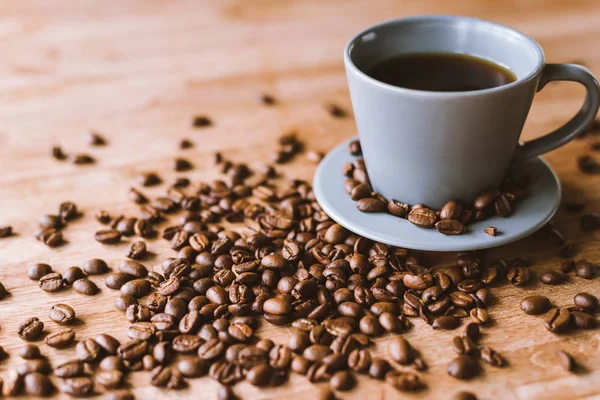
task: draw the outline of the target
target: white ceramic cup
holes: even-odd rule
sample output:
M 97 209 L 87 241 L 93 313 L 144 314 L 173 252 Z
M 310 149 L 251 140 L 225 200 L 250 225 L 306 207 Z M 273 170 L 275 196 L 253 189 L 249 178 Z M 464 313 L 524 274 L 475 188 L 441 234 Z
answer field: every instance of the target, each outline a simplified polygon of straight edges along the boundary
M 374 190 L 389 198 L 412 204 L 421 203 L 438 209 L 448 200 L 472 201 L 481 191 L 499 187 L 511 162 L 535 157 L 563 145 L 584 131 L 598 111 L 600 96 L 598 82 L 586 68 L 571 64 L 546 64 L 542 49 L 533 39 L 509 27 L 482 20 L 457 16 L 421 16 L 382 23 L 363 31 L 350 40 L 344 52 L 344 59 L 353 108 L 367 170 Z M 365 73 L 377 63 L 396 55 L 419 52 L 446 52 L 467 54 L 489 60 L 510 70 L 518 77 L 515 82 L 484 90 L 464 92 L 437 92 L 413 90 L 394 86 L 373 79 Z M 535 94 L 551 81 L 573 81 L 582 84 L 587 92 L 585 102 L 580 111 L 562 127 L 540 138 L 521 144 L 518 140 Z

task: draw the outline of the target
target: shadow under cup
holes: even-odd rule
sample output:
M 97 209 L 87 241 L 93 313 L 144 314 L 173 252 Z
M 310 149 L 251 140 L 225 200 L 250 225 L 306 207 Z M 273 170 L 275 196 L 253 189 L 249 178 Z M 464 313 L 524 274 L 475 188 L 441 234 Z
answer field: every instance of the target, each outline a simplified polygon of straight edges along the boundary
M 544 65 L 544 55 L 538 44 L 528 37 L 507 27 L 476 19 L 448 16 L 427 16 L 404 19 L 381 24 L 360 33 L 349 42 L 344 54 L 347 77 L 357 126 L 367 169 L 374 190 L 389 198 L 412 204 L 422 203 L 430 207 L 440 208 L 445 202 L 455 199 L 470 202 L 483 190 L 499 187 L 509 166 L 538 85 L 540 73 Z M 375 65 L 394 56 L 420 52 L 427 53 L 444 52 L 467 54 L 486 59 L 509 69 L 516 75 L 517 80 L 506 85 L 478 91 L 462 92 L 431 92 L 407 89 L 389 85 L 371 78 L 366 73 Z

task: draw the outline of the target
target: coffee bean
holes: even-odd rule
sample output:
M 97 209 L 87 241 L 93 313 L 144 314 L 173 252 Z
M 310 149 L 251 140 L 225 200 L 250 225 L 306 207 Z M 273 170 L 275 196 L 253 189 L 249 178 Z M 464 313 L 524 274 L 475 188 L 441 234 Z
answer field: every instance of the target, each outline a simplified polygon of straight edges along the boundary
M 120 343 L 117 339 L 112 336 L 108 334 L 97 334 L 94 338 L 97 344 L 103 349 L 104 353 L 111 355 L 117 355 L 117 350 L 120 345 Z
M 478 340 L 480 333 L 480 325 L 473 322 L 469 322 L 465 327 L 463 333 L 463 337 L 468 337 L 475 342 Z
M 559 364 L 564 370 L 569 371 L 569 372 L 574 370 L 576 366 L 576 364 L 573 358 L 570 354 L 563 350 L 558 350 L 555 354 Z
M 600 165 L 591 155 L 585 155 L 578 157 L 577 162 L 578 167 L 580 171 L 586 174 L 596 174 L 600 173 Z
M 372 190 L 371 186 L 367 183 L 360 183 L 351 190 L 350 194 L 350 198 L 355 201 L 359 201 L 358 200 L 370 198 L 372 191 Z
M 53 321 L 59 324 L 65 325 L 71 323 L 75 318 L 75 311 L 69 306 L 65 304 L 56 304 L 52 306 L 52 307 L 49 313 L 49 318 Z
M 140 219 L 135 222 L 133 229 L 136 235 L 143 238 L 151 238 L 155 236 L 156 232 L 152 226 L 151 222 L 145 219 Z
M 270 314 L 277 315 L 286 315 L 291 313 L 292 309 L 291 305 L 287 299 L 283 297 L 278 297 L 271 298 L 266 300 L 263 306 L 263 311 Z
M 34 341 L 38 339 L 42 334 L 44 327 L 44 323 L 35 317 L 32 317 L 27 319 L 19 325 L 17 333 L 20 338 L 27 341 Z
M 347 371 L 336 371 L 332 376 L 329 382 L 331 387 L 336 390 L 341 391 L 347 391 L 351 389 L 355 386 L 356 382 L 353 374 Z
M 485 362 L 491 365 L 496 367 L 500 367 L 505 366 L 506 362 L 502 356 L 497 352 L 491 348 L 486 346 L 480 347 L 480 358 Z
M 202 359 L 207 360 L 211 360 L 215 359 L 221 355 L 225 351 L 225 344 L 218 339 L 214 338 L 209 340 L 204 343 L 198 348 L 198 356 Z
M 24 388 L 26 393 L 33 396 L 46 397 L 52 394 L 54 388 L 49 378 L 45 375 L 38 372 L 35 372 L 25 375 L 24 380 Z
M 82 278 L 73 282 L 72 286 L 74 291 L 80 294 L 89 295 L 87 296 L 95 295 L 99 290 L 96 284 L 92 281 L 86 278 Z
M 213 124 L 212 120 L 207 116 L 201 115 L 193 117 L 192 126 L 195 128 L 204 128 L 212 126 Z
M 83 269 L 87 275 L 105 274 L 108 270 L 108 267 L 106 263 L 106 262 L 100 259 L 92 259 L 83 264 Z
M 545 313 L 552 307 L 550 301 L 547 297 L 539 295 L 533 295 L 527 297 L 522 300 L 520 306 L 523 311 L 527 314 L 532 315 L 536 315 L 540 314 Z
M 567 278 L 566 274 L 559 270 L 552 270 L 544 273 L 540 275 L 540 281 L 545 284 L 552 285 L 557 285 L 563 283 Z
M 95 233 L 95 240 L 103 244 L 115 244 L 120 242 L 121 238 L 121 232 L 115 229 L 109 229 L 105 230 L 100 230 Z
M 194 378 L 204 376 L 208 372 L 209 364 L 207 361 L 196 356 L 185 356 L 187 357 L 180 358 L 177 363 L 177 369 L 181 372 L 184 377 Z
M 489 235 L 492 236 L 496 236 L 497 234 L 497 228 L 493 226 L 489 226 L 485 228 L 484 227 L 484 232 Z
M 408 215 L 409 209 L 409 208 L 408 204 L 399 202 L 400 201 L 394 200 L 393 199 L 388 202 L 387 207 L 388 212 L 392 215 L 396 216 L 397 217 L 404 218 Z
M 141 359 L 148 351 L 148 342 L 141 340 L 133 340 L 118 347 L 117 353 L 123 360 L 133 361 Z
M 77 280 L 85 277 L 85 275 L 82 269 L 76 266 L 71 266 L 73 267 L 70 267 L 64 272 L 62 276 L 63 280 L 63 283 L 67 285 L 71 285 Z
M 552 332 L 557 333 L 563 332 L 569 328 L 571 323 L 571 316 L 570 312 L 566 309 L 562 308 L 553 308 L 548 311 L 544 317 L 544 325 L 546 329 Z
M 126 311 L 127 308 L 132 304 L 137 304 L 137 300 L 132 296 L 129 294 L 122 294 L 115 298 L 114 303 L 115 308 L 122 311 Z
M 88 338 L 84 340 L 77 343 L 76 348 L 76 354 L 77 358 L 84 362 L 91 362 L 96 360 L 100 355 L 102 348 L 93 338 Z
M 360 156 L 362 155 L 362 151 L 361 147 L 360 142 L 359 140 L 354 140 L 349 143 L 349 147 L 348 150 L 351 155 L 356 156 Z
M 589 312 L 594 313 L 600 308 L 599 302 L 597 297 L 593 295 L 588 293 L 583 292 L 575 295 L 574 300 L 574 305 L 579 308 L 585 310 Z
M 570 259 L 569 260 L 565 260 L 559 265 L 558 270 L 562 271 L 564 273 L 568 273 L 574 270 L 575 268 L 575 264 L 574 260 Z
M 83 375 L 84 369 L 84 364 L 79 360 L 75 360 L 73 361 L 68 361 L 59 365 L 54 369 L 54 373 L 57 377 L 62 378 L 69 378 Z
M 489 318 L 489 314 L 488 313 L 485 309 L 481 308 L 475 308 L 470 311 L 470 316 L 472 321 L 477 324 L 480 325 L 484 325 L 488 322 Z
M 589 232 L 594 231 L 600 229 L 600 214 L 596 213 L 584 214 L 586 215 L 581 216 L 580 221 L 580 226 L 582 231 Z
M 45 215 L 44 215 L 39 219 L 38 223 L 41 228 L 53 229 L 58 230 L 62 228 L 63 228 L 65 223 L 63 218 L 57 215 L 53 215 L 47 214 Z
M 461 392 L 457 392 L 452 398 L 452 400 L 478 400 L 476 396 L 473 393 L 465 391 L 459 391 Z
M 349 354 L 347 362 L 348 363 L 348 367 L 355 371 L 360 373 L 364 373 L 368 371 L 371 365 L 372 359 L 369 351 L 365 349 L 355 349 Z
M 40 350 L 38 346 L 34 344 L 26 344 L 26 345 L 20 348 L 19 351 L 19 356 L 22 358 L 27 360 L 32 359 L 40 358 L 41 354 Z
M 52 273 L 52 268 L 50 265 L 42 263 L 37 263 L 39 264 L 34 264 L 29 267 L 28 270 L 28 278 L 32 280 L 38 280 L 42 278 L 42 277 L 51 273 Z
M 266 386 L 270 384 L 274 377 L 274 371 L 269 364 L 258 364 L 253 367 L 247 372 L 246 379 L 253 385 L 258 387 L 262 387 Z
M 508 269 L 507 276 L 507 280 L 515 286 L 521 287 L 528 284 L 530 278 L 530 274 L 528 269 L 520 266 L 515 266 L 517 267 L 512 267 Z
M 422 228 L 432 228 L 437 223 L 438 218 L 434 211 L 430 209 L 424 207 L 422 208 L 412 209 L 408 215 L 408 220 L 413 224 Z
M 497 190 L 490 190 L 480 194 L 474 201 L 474 205 L 475 209 L 480 211 L 486 209 L 492 205 L 500 195 L 500 192 Z
M 460 322 L 456 317 L 449 315 L 442 316 L 436 317 L 433 321 L 432 325 L 433 329 L 444 330 L 452 330 L 457 328 Z
M 592 279 L 595 277 L 597 268 L 595 264 L 586 259 L 580 259 L 575 265 L 575 270 L 577 275 L 582 278 L 587 279 Z
M 402 365 L 407 365 L 411 363 L 414 359 L 414 351 L 408 341 L 402 337 L 398 336 L 391 339 L 388 343 L 388 353 L 393 360 Z
M 82 397 L 87 396 L 93 393 L 94 389 L 94 382 L 91 378 L 82 376 L 80 377 L 76 377 L 68 378 L 64 379 L 59 382 L 59 387 L 60 391 L 74 397 Z
M 386 204 L 380 200 L 375 198 L 362 198 L 355 203 L 359 211 L 369 213 L 378 213 L 383 212 L 386 208 Z
M 119 272 L 115 272 L 107 276 L 105 280 L 105 285 L 109 288 L 114 290 L 118 290 L 126 283 L 134 279 L 134 277 L 126 273 Z
M 125 273 L 133 277 L 138 278 L 144 278 L 148 275 L 148 271 L 146 267 L 142 264 L 136 261 L 132 260 L 123 260 L 119 262 L 118 267 L 119 272 Z
M 435 223 L 435 228 L 441 233 L 447 235 L 461 235 L 464 231 L 464 226 L 459 220 L 449 219 L 444 219 Z
M 142 173 L 138 175 L 137 180 L 139 184 L 145 187 L 154 186 L 158 185 L 158 184 L 162 183 L 162 181 L 160 177 L 156 174 L 152 172 L 148 172 L 146 173 Z
M 149 281 L 145 279 L 135 279 L 130 281 L 123 284 L 120 289 L 121 293 L 129 295 L 135 298 L 143 297 L 149 293 L 151 289 L 151 286 Z
M 51 151 L 53 158 L 60 161 L 68 159 L 67 158 L 67 153 L 66 155 L 60 146 L 53 146 Z
M 143 241 L 137 241 L 133 243 L 132 243 L 129 249 L 127 250 L 126 255 L 128 257 L 135 260 L 142 259 L 145 255 L 147 250 L 146 243 Z
M 59 273 L 53 272 L 48 274 L 41 277 L 39 281 L 39 287 L 43 290 L 47 292 L 53 292 L 57 291 L 61 289 L 63 285 L 63 276 Z
M 68 328 L 55 332 L 53 332 L 46 336 L 45 343 L 49 346 L 56 348 L 63 348 L 68 346 L 74 342 L 75 338 L 75 333 L 72 329 Z
M 37 359 L 28 360 L 21 364 L 16 367 L 16 372 L 23 376 L 34 372 L 38 372 L 46 375 L 50 373 L 52 368 L 50 364 L 46 358 L 39 358 Z
M 387 372 L 385 376 L 385 381 L 397 390 L 402 391 L 416 391 L 422 388 L 423 384 L 420 379 L 418 375 L 412 372 L 404 371 L 392 370 Z
M 571 319 L 573 326 L 577 329 L 591 329 L 595 328 L 597 324 L 595 318 L 591 315 L 585 312 L 577 311 L 571 311 Z
M 449 375 L 455 378 L 460 379 L 471 379 L 479 373 L 479 367 L 475 360 L 471 357 L 466 355 L 460 355 L 451 360 L 447 370 Z
M 121 384 L 124 378 L 123 372 L 115 369 L 116 370 L 108 370 L 98 371 L 96 374 L 96 382 L 108 389 L 116 388 Z

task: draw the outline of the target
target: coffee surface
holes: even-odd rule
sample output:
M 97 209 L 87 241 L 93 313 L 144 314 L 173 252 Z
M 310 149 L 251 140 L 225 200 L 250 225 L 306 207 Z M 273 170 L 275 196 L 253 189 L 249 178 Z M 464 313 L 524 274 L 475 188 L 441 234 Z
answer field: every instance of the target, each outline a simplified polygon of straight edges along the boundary
M 447 53 L 413 53 L 409 54 L 403 54 L 386 59 L 373 66 L 367 73 L 372 78 L 388 84 L 404 88 L 417 90 L 443 92 L 458 92 L 482 90 L 505 85 L 515 81 L 516 77 L 514 73 L 502 66 L 481 58 L 465 54 Z

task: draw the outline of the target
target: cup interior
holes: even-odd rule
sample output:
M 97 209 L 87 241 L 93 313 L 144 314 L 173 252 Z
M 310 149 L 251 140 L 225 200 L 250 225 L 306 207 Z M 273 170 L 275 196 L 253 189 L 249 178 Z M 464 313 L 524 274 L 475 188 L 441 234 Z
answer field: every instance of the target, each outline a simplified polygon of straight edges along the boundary
M 370 28 L 354 37 L 347 46 L 345 55 L 355 67 L 365 74 L 376 64 L 388 58 L 402 54 L 425 52 L 423 53 L 444 52 L 467 54 L 489 60 L 510 70 L 516 75 L 518 81 L 533 77 L 544 65 L 544 54 L 539 45 L 531 38 L 511 28 L 491 22 L 467 17 L 447 16 L 424 16 L 390 21 Z

